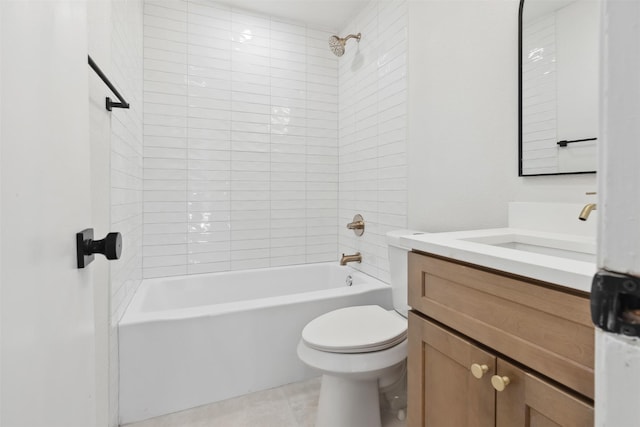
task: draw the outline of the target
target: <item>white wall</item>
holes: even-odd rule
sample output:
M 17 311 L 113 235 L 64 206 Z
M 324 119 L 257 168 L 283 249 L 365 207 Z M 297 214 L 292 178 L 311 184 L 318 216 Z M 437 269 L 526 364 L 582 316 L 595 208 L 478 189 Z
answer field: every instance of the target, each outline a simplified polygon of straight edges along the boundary
M 517 173 L 517 1 L 438 1 L 434 2 L 410 2 L 409 13 L 409 148 L 409 227 L 428 231 L 482 228 L 506 225 L 507 203 L 512 197 L 513 186 Z
M 518 109 L 517 67 L 518 1 L 467 1 L 409 2 L 409 148 L 409 227 L 430 231 L 436 231 L 507 226 L 507 201 L 556 202 L 588 203 L 594 196 L 585 196 L 584 192 L 596 189 L 595 175 L 517 177 Z
M 407 2 L 402 0 L 388 1 L 372 1 L 350 22 L 340 32 L 341 37 L 362 32 L 360 44 L 352 39 L 347 42 L 346 53 L 339 60 L 339 163 L 340 167 L 339 186 L 339 253 L 352 253 L 358 251 L 363 255 L 362 263 L 350 265 L 384 281 L 389 281 L 387 250 L 385 235 L 387 231 L 406 228 L 407 220 L 407 167 L 406 144 L 407 102 Z M 345 227 L 357 213 L 363 215 L 365 222 L 365 232 L 360 238 Z
M 145 21 L 144 236 L 144 276 L 151 277 L 199 273 L 335 260 L 337 236 L 337 62 L 326 47 L 330 32 L 254 14 L 212 2 L 182 2 L 148 1 L 145 5 Z

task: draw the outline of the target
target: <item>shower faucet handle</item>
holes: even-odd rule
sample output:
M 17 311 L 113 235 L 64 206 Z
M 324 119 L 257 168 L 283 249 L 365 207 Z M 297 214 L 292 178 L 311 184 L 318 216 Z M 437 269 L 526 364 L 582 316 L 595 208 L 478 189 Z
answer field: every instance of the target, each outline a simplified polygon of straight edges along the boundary
M 364 222 L 360 220 L 356 221 L 354 221 L 348 224 L 347 223 L 347 228 L 350 229 L 363 229 L 364 227 Z
M 356 214 L 353 218 L 352 222 L 347 224 L 347 229 L 349 229 L 353 230 L 356 235 L 360 236 L 364 233 L 365 225 L 363 217 L 359 214 Z

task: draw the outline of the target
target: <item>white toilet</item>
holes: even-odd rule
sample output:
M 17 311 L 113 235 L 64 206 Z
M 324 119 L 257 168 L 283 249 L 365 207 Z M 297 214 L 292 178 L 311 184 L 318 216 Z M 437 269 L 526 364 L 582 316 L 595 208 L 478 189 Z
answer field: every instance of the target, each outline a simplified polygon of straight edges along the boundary
M 417 233 L 409 230 L 402 230 L 387 233 L 387 239 L 394 310 L 388 311 L 378 305 L 348 307 L 324 314 L 309 322 L 304 329 L 297 350 L 299 358 L 306 364 L 323 373 L 316 423 L 315 427 L 381 427 L 379 393 L 386 397 L 393 409 L 399 410 L 399 417 L 403 418 L 406 405 L 407 306 L 407 254 L 410 249 L 399 245 L 399 237 Z

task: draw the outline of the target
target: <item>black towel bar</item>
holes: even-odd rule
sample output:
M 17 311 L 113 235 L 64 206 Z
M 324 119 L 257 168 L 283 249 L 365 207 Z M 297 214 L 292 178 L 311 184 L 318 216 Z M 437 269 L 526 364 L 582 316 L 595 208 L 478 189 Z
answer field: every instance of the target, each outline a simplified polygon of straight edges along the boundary
M 88 57 L 88 63 L 91 67 L 101 79 L 109 88 L 116 96 L 120 102 L 117 103 L 112 101 L 110 97 L 106 97 L 106 110 L 110 111 L 114 108 L 122 108 L 129 109 L 130 106 L 102 71 L 93 60 L 89 55 Z
M 592 141 L 597 140 L 597 138 L 593 137 L 595 138 L 591 138 L 572 140 L 562 140 L 557 142 L 557 145 L 561 147 L 566 147 L 568 144 L 577 142 Z

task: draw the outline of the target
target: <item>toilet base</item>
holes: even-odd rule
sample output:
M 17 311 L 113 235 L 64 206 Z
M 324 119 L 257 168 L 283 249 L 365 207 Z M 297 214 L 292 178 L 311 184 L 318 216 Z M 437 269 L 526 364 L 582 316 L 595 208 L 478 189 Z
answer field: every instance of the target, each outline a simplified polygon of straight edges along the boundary
M 381 427 L 378 380 L 377 378 L 369 380 L 356 380 L 323 374 L 317 416 L 315 427 Z
M 396 371 L 393 375 L 394 380 L 385 382 L 379 379 L 380 397 L 382 412 L 386 410 L 397 414 L 398 419 L 403 420 L 407 404 L 407 365 L 406 360 L 396 368 L 400 371 L 399 375 Z

